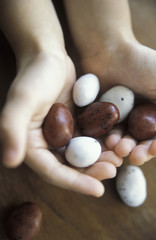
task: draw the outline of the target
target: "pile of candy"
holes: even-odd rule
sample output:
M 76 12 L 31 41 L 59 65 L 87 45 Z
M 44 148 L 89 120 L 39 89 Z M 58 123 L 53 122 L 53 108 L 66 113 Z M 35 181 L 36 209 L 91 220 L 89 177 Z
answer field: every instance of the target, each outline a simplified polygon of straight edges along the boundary
M 48 143 L 52 148 L 57 149 L 62 147 L 66 147 L 65 152 L 65 156 L 67 161 L 74 166 L 79 167 L 88 167 L 97 161 L 101 153 L 101 146 L 97 139 L 105 135 L 116 125 L 128 119 L 128 123 L 127 127 L 130 134 L 137 140 L 145 140 L 154 137 L 156 134 L 156 105 L 150 103 L 146 103 L 136 106 L 135 105 L 135 95 L 131 90 L 124 86 L 116 86 L 103 93 L 99 99 L 97 100 L 100 89 L 100 84 L 98 78 L 93 74 L 86 74 L 77 80 L 73 88 L 73 100 L 75 104 L 80 111 L 76 118 L 76 122 L 82 136 L 73 138 L 74 128 L 74 120 L 68 108 L 61 103 L 57 103 L 53 105 L 45 119 L 43 126 L 43 133 Z

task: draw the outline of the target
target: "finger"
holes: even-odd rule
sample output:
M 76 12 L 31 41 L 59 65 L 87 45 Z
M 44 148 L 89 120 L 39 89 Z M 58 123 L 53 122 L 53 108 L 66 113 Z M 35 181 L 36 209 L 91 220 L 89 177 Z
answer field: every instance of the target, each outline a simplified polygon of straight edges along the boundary
M 149 154 L 154 155 L 152 156 L 156 156 L 156 140 L 154 140 L 151 144 L 149 148 Z
M 99 161 L 111 163 L 116 167 L 122 166 L 120 165 L 123 163 L 123 159 L 115 154 L 113 151 L 104 151 L 106 152 L 102 152 L 100 157 L 98 161 L 99 163 Z
M 85 173 L 101 181 L 101 180 L 113 178 L 116 176 L 116 168 L 112 163 L 108 162 L 97 161 L 95 164 L 85 170 Z
M 28 152 L 26 160 L 27 165 L 40 175 L 43 179 L 47 182 L 66 189 L 76 191 L 81 193 L 98 197 L 102 196 L 104 192 L 104 187 L 102 183 L 93 177 L 89 176 L 78 171 L 65 165 L 61 164 L 51 152 L 47 150 L 43 149 L 32 149 Z
M 118 157 L 113 151 L 105 151 L 107 152 L 103 152 L 97 162 L 96 161 L 93 165 L 86 168 L 74 168 L 76 169 L 80 172 L 87 174 L 101 181 L 101 180 L 113 178 L 116 176 L 116 167 L 119 167 L 122 163 L 123 162 L 122 158 Z
M 96 162 L 92 165 L 86 168 L 74 168 L 80 172 L 84 173 L 93 177 L 101 181 L 101 180 L 108 179 L 112 178 L 116 176 L 116 166 L 120 166 L 122 163 L 122 158 L 118 157 L 113 151 L 106 151 L 108 152 L 103 152 L 97 162 Z M 62 161 L 61 161 L 62 163 L 64 162 Z
M 123 131 L 122 128 L 115 128 L 110 131 L 108 136 L 106 136 L 105 143 L 108 148 L 108 149 L 113 150 L 114 150 L 114 148 L 116 145 L 121 139 L 123 135 Z
M 24 159 L 26 147 L 27 131 L 29 122 L 31 117 L 31 113 L 28 104 L 26 104 L 24 100 L 16 98 L 9 100 L 6 104 L 1 114 L 0 125 L 0 134 L 3 150 L 2 163 L 7 167 L 15 167 L 19 165 L 22 161 Z
M 137 143 L 135 139 L 129 136 L 124 136 L 116 145 L 114 149 L 115 152 L 118 156 L 123 157 L 127 157 L 134 148 L 135 147 Z
M 132 164 L 137 165 L 141 165 L 153 158 L 153 157 L 149 152 L 149 148 L 151 144 L 151 142 L 153 141 L 150 140 L 142 142 L 133 149 L 129 156 L 129 159 Z

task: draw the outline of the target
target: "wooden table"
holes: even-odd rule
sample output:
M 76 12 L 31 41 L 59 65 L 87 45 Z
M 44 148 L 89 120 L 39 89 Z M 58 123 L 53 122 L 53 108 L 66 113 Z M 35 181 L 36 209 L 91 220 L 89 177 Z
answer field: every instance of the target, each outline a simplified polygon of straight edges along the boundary
M 117 194 L 115 187 L 115 179 L 104 181 L 106 192 L 104 196 L 98 199 L 72 192 L 63 190 L 45 183 L 33 172 L 24 164 L 16 169 L 5 169 L 0 163 L 0 240 L 7 240 L 4 229 L 4 220 L 10 208 L 25 201 L 32 201 L 37 203 L 41 207 L 43 214 L 43 223 L 39 234 L 36 239 L 39 240 L 120 240 L 156 240 L 156 189 L 155 185 L 156 179 L 156 159 L 153 160 L 141 167 L 147 179 L 148 195 L 146 202 L 141 206 L 137 208 L 131 208 L 123 204 Z M 144 44 L 156 49 L 156 30 L 155 26 L 156 20 L 156 0 L 130 0 L 130 4 L 132 12 L 132 18 L 134 30 L 138 39 Z M 2 34 L 0 36 L 0 74 L 2 83 L 0 90 L 0 107 L 2 107 L 5 99 L 6 92 L 15 74 L 15 62 L 13 54 L 7 42 Z M 70 47 L 70 53 L 76 56 L 74 48 Z M 67 37 L 67 46 L 71 41 L 70 37 Z

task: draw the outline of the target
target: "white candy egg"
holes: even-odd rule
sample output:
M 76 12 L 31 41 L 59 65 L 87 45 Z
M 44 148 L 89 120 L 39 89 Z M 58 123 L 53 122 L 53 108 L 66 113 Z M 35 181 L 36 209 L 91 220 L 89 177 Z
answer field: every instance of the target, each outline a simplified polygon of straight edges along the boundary
M 84 75 L 79 78 L 75 83 L 73 89 L 73 98 L 74 102 L 77 106 L 82 107 L 87 105 L 93 102 L 97 96 L 100 89 L 99 79 L 98 79 L 96 75 L 90 73 L 85 75 Z
M 119 194 L 123 202 L 127 205 L 133 207 L 137 207 L 141 205 L 145 200 L 147 195 L 146 184 L 146 180 L 142 171 L 139 167 L 130 165 L 127 165 L 123 167 L 119 173 L 116 180 L 116 187 Z
M 120 115 L 120 117 L 118 123 L 123 121 L 128 115 L 132 109 L 134 105 L 134 94 L 131 90 L 126 87 L 122 86 L 116 86 L 107 91 L 101 96 L 100 101 L 101 102 L 110 102 L 114 104 L 118 108 Z
M 72 165 L 76 167 L 87 167 L 95 163 L 99 158 L 101 154 L 101 146 L 99 142 L 95 139 L 90 137 L 80 136 L 81 137 L 76 137 L 70 140 L 70 141 L 65 151 L 65 156 L 67 161 Z

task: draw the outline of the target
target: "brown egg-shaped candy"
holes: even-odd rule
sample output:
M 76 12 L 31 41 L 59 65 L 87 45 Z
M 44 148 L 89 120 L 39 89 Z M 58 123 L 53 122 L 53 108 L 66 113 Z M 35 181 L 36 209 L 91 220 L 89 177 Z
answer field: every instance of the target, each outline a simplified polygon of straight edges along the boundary
M 43 126 L 43 133 L 46 140 L 49 145 L 54 148 L 59 148 L 67 145 L 71 138 L 72 138 L 74 130 L 74 121 L 72 116 L 70 112 L 66 106 L 64 104 L 60 103 L 55 103 L 51 108 L 45 119 Z
M 86 108 L 81 114 L 77 116 L 77 122 L 80 130 L 84 135 L 92 137 L 98 137 L 103 135 L 110 131 L 113 127 L 118 121 L 119 117 L 119 112 L 117 108 L 114 104 L 107 102 L 95 102 L 86 107 Z
M 26 202 L 24 203 L 12 210 L 12 211 L 8 217 L 5 225 L 6 231 L 7 234 L 10 240 L 33 240 L 37 235 L 40 229 L 42 220 L 42 214 L 40 208 L 35 204 L 30 202 Z
M 130 134 L 136 139 L 140 141 L 149 139 L 155 136 L 156 134 L 156 105 L 155 105 L 151 103 L 145 103 L 135 107 L 131 112 L 129 116 L 128 123 L 128 129 Z

